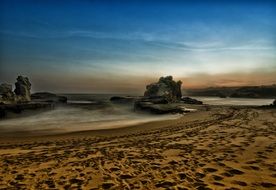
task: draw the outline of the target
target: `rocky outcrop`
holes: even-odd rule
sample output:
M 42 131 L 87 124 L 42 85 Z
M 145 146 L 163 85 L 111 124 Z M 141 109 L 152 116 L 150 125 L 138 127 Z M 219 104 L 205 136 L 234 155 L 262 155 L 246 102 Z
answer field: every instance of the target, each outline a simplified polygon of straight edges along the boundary
M 27 111 L 41 110 L 50 109 L 54 108 L 54 104 L 48 103 L 44 102 L 46 103 L 40 102 L 36 103 L 33 102 L 31 103 L 12 104 L 0 104 L 0 118 L 11 117 L 13 117 L 20 113 Z
M 35 93 L 31 95 L 31 100 L 35 102 L 43 102 L 60 103 L 66 103 L 67 101 L 67 97 L 63 96 L 59 96 L 55 94 L 47 92 L 37 92 L 39 93 Z
M 199 105 L 203 104 L 203 102 L 189 97 L 182 97 L 181 100 L 183 103 L 188 104 L 195 104 Z
M 16 87 L 14 91 L 17 96 L 17 102 L 27 102 L 31 101 L 30 91 L 31 89 L 31 83 L 30 83 L 28 78 L 27 77 L 19 76 L 17 78 L 17 82 L 15 83 L 15 87 Z
M 172 76 L 168 76 L 166 77 L 161 77 L 158 81 L 158 82 L 150 84 L 146 86 L 146 90 L 143 97 L 135 101 L 134 107 L 135 111 L 144 111 L 156 114 L 178 113 L 182 113 L 187 112 L 183 106 L 181 102 L 182 93 L 181 92 L 181 88 L 182 82 L 180 81 L 174 81 Z
M 12 85 L 4 83 L 0 85 L 0 103 L 5 104 L 9 104 L 22 103 L 31 101 L 30 93 L 31 87 L 31 83 L 30 83 L 28 78 L 27 77 L 19 76 L 17 77 L 17 81 L 15 84 L 16 89 L 15 87 L 14 93 L 12 90 Z
M 276 98 L 273 103 L 273 106 L 276 106 Z
M 4 83 L 0 85 L 0 103 L 6 104 L 9 103 L 14 103 L 15 101 L 15 95 L 12 90 L 12 85 Z
M 138 101 L 136 101 L 134 107 L 135 111 L 144 111 L 155 114 L 160 114 L 177 113 L 182 113 L 187 112 L 184 107 L 178 104 L 170 103 L 172 104 L 156 104 L 150 101 L 142 100 Z
M 169 76 L 165 77 L 161 77 L 158 82 L 150 84 L 146 86 L 146 90 L 144 94 L 145 97 L 153 98 L 158 97 L 158 98 L 161 97 L 165 98 L 168 102 L 175 102 L 180 100 L 182 96 L 181 89 L 182 82 L 180 81 L 174 81 L 172 76 Z
M 132 103 L 138 99 L 138 97 L 126 96 L 114 96 L 110 98 L 110 101 L 114 103 L 123 104 L 125 104 Z

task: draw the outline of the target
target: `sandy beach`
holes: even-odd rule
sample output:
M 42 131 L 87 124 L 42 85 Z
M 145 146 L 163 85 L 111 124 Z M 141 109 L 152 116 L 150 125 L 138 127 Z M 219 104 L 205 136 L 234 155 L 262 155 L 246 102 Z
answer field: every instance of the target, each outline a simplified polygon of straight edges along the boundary
M 116 129 L 78 132 L 47 136 L 32 136 L 17 134 L 13 137 L 1 137 L 0 142 L 0 189 L 7 189 L 226 189 L 230 190 L 247 189 L 276 189 L 276 124 L 276 109 L 224 106 L 209 106 L 197 112 L 190 113 L 178 119 L 165 121 L 156 121 L 144 124 Z

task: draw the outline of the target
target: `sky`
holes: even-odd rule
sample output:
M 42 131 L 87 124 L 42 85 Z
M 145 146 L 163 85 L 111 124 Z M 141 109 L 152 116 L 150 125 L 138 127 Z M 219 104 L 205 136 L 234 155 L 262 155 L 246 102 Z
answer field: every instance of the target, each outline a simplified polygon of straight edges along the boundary
M 69 0 L 65 1 L 43 0 L 1 0 L 0 5 L 0 82 L 14 83 L 18 75 L 28 76 L 32 84 L 32 91 L 45 91 L 75 93 L 142 93 L 146 85 L 157 80 L 161 76 L 171 75 L 178 80 L 182 80 L 184 88 L 199 88 L 213 86 L 227 86 L 264 85 L 276 83 L 276 1 L 260 0 L 242 1 L 210 0 L 181 0 L 138 0 L 129 1 L 125 0 Z

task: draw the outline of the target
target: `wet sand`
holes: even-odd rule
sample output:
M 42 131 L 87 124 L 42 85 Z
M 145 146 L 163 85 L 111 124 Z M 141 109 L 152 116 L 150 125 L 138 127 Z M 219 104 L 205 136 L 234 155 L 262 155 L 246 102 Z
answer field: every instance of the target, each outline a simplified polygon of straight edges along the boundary
M 225 189 L 231 190 L 246 189 L 276 189 L 276 110 L 245 107 L 217 106 L 211 106 L 198 112 L 188 114 L 176 120 L 154 122 L 117 129 L 78 132 L 59 135 L 26 137 L 29 134 L 13 134 L 17 137 L 0 137 L 0 189 L 9 189 Z

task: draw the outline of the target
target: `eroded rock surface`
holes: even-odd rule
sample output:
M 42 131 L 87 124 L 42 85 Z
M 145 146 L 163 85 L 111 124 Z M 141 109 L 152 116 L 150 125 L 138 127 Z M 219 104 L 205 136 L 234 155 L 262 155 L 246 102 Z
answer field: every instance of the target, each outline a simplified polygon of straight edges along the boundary
M 31 83 L 30 83 L 28 78 L 27 77 L 19 76 L 17 78 L 17 82 L 15 83 L 15 87 L 16 87 L 14 91 L 17 96 L 17 101 L 20 102 L 27 102 L 31 101 L 31 95 L 30 97 L 31 93 L 30 94 L 31 87 Z
M 181 89 L 182 82 L 180 81 L 174 81 L 172 76 L 168 76 L 166 77 L 161 77 L 158 82 L 147 85 L 146 90 L 144 94 L 145 97 L 163 97 L 169 102 L 175 102 L 181 99 L 182 96 Z
M 0 85 L 0 103 L 11 103 L 15 101 L 15 95 L 12 90 L 12 85 L 4 83 Z

